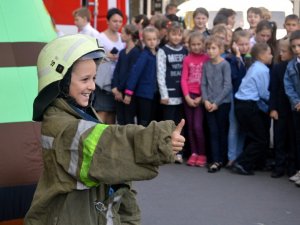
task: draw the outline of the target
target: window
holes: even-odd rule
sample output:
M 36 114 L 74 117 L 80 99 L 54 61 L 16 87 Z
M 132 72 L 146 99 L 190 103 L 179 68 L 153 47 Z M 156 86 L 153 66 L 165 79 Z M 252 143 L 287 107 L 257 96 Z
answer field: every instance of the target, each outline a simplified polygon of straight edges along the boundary
M 277 28 L 278 29 L 284 29 L 283 24 L 284 24 L 285 16 L 285 12 L 281 11 L 273 11 L 271 12 L 272 16 L 271 20 L 275 22 L 276 22 Z

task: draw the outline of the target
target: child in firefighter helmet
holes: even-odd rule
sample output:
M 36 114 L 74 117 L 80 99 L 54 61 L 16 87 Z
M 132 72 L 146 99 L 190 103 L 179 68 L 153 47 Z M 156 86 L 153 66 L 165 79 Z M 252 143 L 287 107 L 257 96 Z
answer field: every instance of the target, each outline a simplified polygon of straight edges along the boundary
M 75 71 L 78 65 L 85 64 L 88 69 L 90 65 L 95 68 L 98 63 L 105 57 L 105 53 L 103 47 L 98 44 L 97 39 L 87 37 L 89 36 L 79 35 L 72 35 L 57 39 L 51 42 L 43 48 L 38 58 L 37 66 L 39 79 L 38 84 L 38 89 L 39 93 L 34 102 L 33 120 L 37 121 L 41 121 L 43 116 L 43 112 L 52 101 L 59 96 L 64 97 L 71 101 L 72 97 L 68 93 L 71 80 L 71 74 L 74 68 Z M 90 103 L 92 97 L 86 95 Z M 91 74 L 93 80 L 95 75 L 96 74 Z M 88 105 L 83 104 L 83 107 L 87 107 Z
M 184 119 L 176 126 L 172 121 L 153 122 L 147 127 L 132 125 L 123 126 L 102 124 L 90 104 L 95 86 L 95 79 L 97 64 L 104 56 L 104 50 L 96 39 L 79 34 L 62 37 L 54 40 L 43 48 L 38 58 L 39 93 L 34 102 L 33 120 L 42 121 L 42 129 L 41 127 L 44 168 L 30 208 L 25 218 L 25 225 L 31 225 L 66 224 L 70 225 L 95 224 L 137 224 L 140 220 L 132 215 L 126 215 L 126 209 L 122 213 L 118 213 L 120 205 L 132 197 L 128 194 L 133 194 L 126 182 L 138 180 L 153 179 L 158 173 L 158 165 L 174 162 L 174 155 L 184 146 L 184 139 L 180 134 L 181 130 L 184 125 Z M 133 213 L 134 208 L 127 211 Z M 138 207 L 135 212 L 139 214 Z

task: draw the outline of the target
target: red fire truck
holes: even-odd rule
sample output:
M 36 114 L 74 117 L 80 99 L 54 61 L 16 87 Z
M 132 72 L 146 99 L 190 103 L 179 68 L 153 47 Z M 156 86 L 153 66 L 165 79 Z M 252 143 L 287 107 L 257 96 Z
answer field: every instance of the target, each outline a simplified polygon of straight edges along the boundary
M 65 1 L 57 0 L 44 0 L 44 3 L 50 15 L 54 20 L 58 29 L 62 31 L 67 34 L 76 33 L 77 31 L 72 14 L 73 11 L 78 8 L 84 6 L 89 8 L 92 14 L 92 18 L 91 25 L 98 30 L 101 31 L 105 30 L 107 26 L 106 19 L 106 14 L 108 9 L 115 7 L 121 10 L 125 16 L 128 15 L 128 1 L 124 0 L 63 0 Z M 126 16 L 124 18 L 124 24 L 126 21 Z

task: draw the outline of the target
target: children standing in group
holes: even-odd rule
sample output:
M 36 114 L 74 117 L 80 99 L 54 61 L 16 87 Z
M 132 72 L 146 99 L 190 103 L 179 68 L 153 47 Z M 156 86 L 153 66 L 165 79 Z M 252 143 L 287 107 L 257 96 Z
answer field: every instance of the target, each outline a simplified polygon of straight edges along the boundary
M 288 64 L 284 78 L 284 83 L 285 91 L 289 99 L 292 112 L 293 116 L 294 125 L 296 141 L 296 168 L 298 171 L 294 176 L 290 177 L 290 181 L 294 181 L 297 186 L 300 186 L 300 125 L 299 127 L 300 121 L 300 68 L 299 64 L 300 58 L 300 29 L 291 34 L 290 38 L 290 42 L 291 48 L 295 56 Z
M 286 169 L 289 175 L 294 175 L 290 173 L 295 172 L 294 157 L 291 156 L 295 153 L 294 148 L 295 144 L 293 128 L 292 113 L 289 101 L 284 89 L 284 75 L 289 61 L 293 58 L 293 54 L 290 48 L 289 39 L 281 40 L 279 42 L 279 47 L 280 63 L 275 64 L 271 72 L 270 83 L 270 116 L 274 122 L 274 142 L 275 162 L 275 166 L 270 177 L 277 178 L 285 175 Z
M 202 70 L 204 63 L 208 61 L 209 57 L 204 53 L 204 37 L 199 31 L 195 31 L 190 34 L 189 39 L 189 48 L 190 52 L 189 55 L 184 58 L 183 63 L 181 82 L 182 91 L 184 96 L 184 108 L 186 119 L 188 126 L 188 138 L 190 145 L 191 151 L 191 155 L 187 161 L 187 165 L 192 166 L 205 166 L 206 162 L 205 147 L 205 142 L 203 126 L 203 117 L 204 115 L 202 105 L 200 105 L 201 101 L 201 84 Z
M 124 103 L 126 104 L 130 104 L 133 94 L 136 98 L 137 112 L 137 116 L 138 124 L 146 126 L 150 123 L 153 117 L 155 105 L 154 100 L 156 94 L 158 90 L 157 84 L 156 71 L 156 54 L 158 42 L 158 30 L 153 27 L 148 27 L 143 30 L 143 41 L 145 45 L 144 49 L 141 53 L 135 64 L 132 68 L 126 84 Z
M 229 114 L 230 107 L 232 86 L 231 83 L 231 72 L 229 63 L 220 56 L 224 50 L 224 45 L 222 40 L 213 36 L 206 40 L 205 47 L 210 59 L 203 67 L 203 73 L 201 85 L 202 97 L 206 111 L 206 116 L 208 125 L 212 162 L 208 168 L 208 172 L 213 173 L 219 171 L 221 167 L 227 160 L 227 146 Z
M 188 54 L 187 50 L 182 44 L 183 30 L 179 22 L 172 22 L 168 27 L 168 33 L 167 35 L 168 43 L 157 51 L 157 78 L 160 95 L 160 101 L 162 112 L 162 120 L 173 120 L 177 125 L 182 118 L 183 114 L 182 101 L 182 94 L 180 82 L 181 81 L 182 65 L 183 58 Z M 176 162 L 181 163 L 183 162 L 181 154 L 177 154 Z
M 269 142 L 269 130 L 270 124 L 268 114 L 268 106 L 266 102 L 269 100 L 269 87 L 270 77 L 268 65 L 272 63 L 272 56 L 270 47 L 265 43 L 256 43 L 251 50 L 251 56 L 255 61 L 248 70 L 235 96 L 235 110 L 237 118 L 241 128 L 246 134 L 247 144 L 242 152 L 233 164 L 233 171 L 243 175 L 252 175 L 255 163 L 259 161 L 262 162 L 265 158 Z
M 228 144 L 228 160 L 227 167 L 231 167 L 233 162 L 243 150 L 245 136 L 243 132 L 241 131 L 237 122 L 234 110 L 234 95 L 237 91 L 241 83 L 242 79 L 245 75 L 248 67 L 249 61 L 251 60 L 250 49 L 250 33 L 244 30 L 240 30 L 235 32 L 234 31 L 232 49 L 232 54 L 228 54 L 225 59 L 229 62 L 231 69 L 231 79 L 233 91 L 232 92 L 232 99 L 231 106 L 229 114 L 229 121 Z
M 131 69 L 137 60 L 140 54 L 141 50 L 141 46 L 137 46 L 139 39 L 139 32 L 138 28 L 134 25 L 129 24 L 123 27 L 121 35 L 122 41 L 126 44 L 126 48 L 122 50 L 119 54 L 119 56 L 117 64 L 113 74 L 112 85 L 112 92 L 114 95 L 116 102 L 116 108 L 117 120 L 118 124 L 122 125 L 129 124 L 134 124 L 134 118 L 136 115 L 136 110 L 133 98 L 129 104 L 124 104 L 123 100 L 126 83 Z

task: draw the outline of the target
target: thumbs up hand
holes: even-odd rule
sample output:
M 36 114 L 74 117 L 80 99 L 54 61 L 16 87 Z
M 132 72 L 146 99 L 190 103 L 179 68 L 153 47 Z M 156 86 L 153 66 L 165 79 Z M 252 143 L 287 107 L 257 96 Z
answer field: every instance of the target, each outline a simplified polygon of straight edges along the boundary
M 172 133 L 171 137 L 172 149 L 174 153 L 175 154 L 183 149 L 184 144 L 185 140 L 185 139 L 181 134 L 181 132 L 185 124 L 185 120 L 183 118 Z

